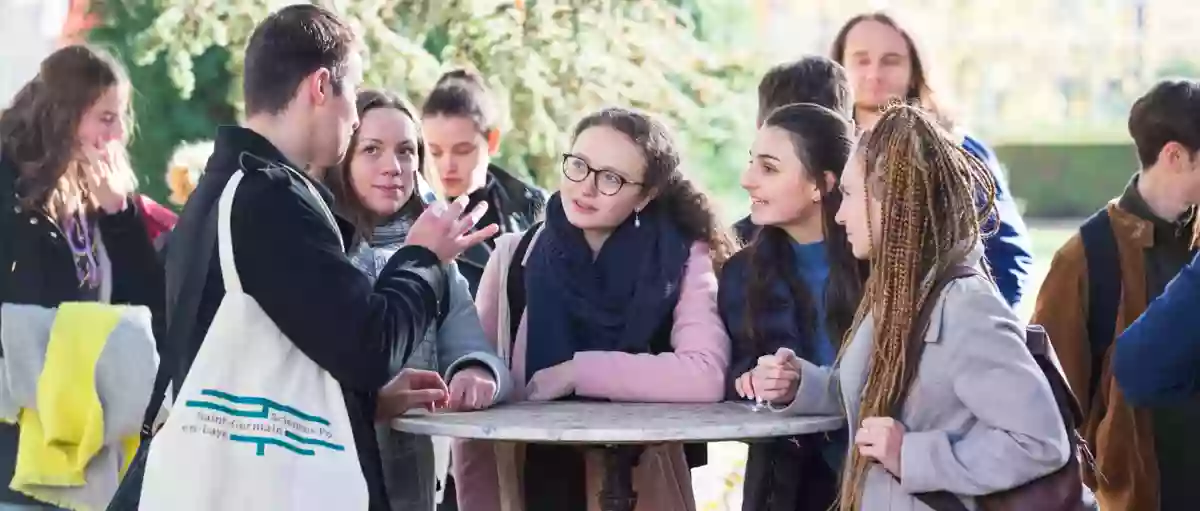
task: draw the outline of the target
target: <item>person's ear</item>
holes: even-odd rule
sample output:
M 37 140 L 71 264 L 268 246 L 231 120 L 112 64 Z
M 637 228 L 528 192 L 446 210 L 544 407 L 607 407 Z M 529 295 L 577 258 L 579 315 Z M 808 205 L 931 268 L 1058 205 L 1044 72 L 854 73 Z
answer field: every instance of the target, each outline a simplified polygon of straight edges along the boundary
M 824 194 L 831 193 L 837 189 L 838 179 L 837 175 L 831 171 L 823 171 L 824 185 Z
M 486 136 L 489 155 L 495 156 L 498 153 L 500 145 L 500 131 L 496 127 L 487 132 Z
M 310 103 L 315 106 L 324 105 L 329 99 L 334 92 L 333 79 L 331 72 L 325 68 L 321 68 L 309 75 L 302 83 L 301 87 L 305 96 L 307 96 Z
M 644 198 L 635 207 L 635 211 L 639 212 L 645 209 L 651 201 L 655 199 L 659 194 L 658 189 L 650 189 L 646 194 Z

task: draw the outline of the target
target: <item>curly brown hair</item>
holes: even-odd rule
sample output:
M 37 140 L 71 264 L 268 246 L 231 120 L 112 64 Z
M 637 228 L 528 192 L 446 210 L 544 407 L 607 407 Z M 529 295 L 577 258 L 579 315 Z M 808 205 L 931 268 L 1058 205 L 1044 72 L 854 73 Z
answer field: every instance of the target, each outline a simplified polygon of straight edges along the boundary
M 882 201 L 881 239 L 872 241 L 871 267 L 864 298 L 856 315 L 855 326 L 846 336 L 850 340 L 868 313 L 874 318 L 874 340 L 859 412 L 860 417 L 889 417 L 912 384 L 918 364 L 918 347 L 925 341 L 912 335 L 916 315 L 929 297 L 935 276 L 960 261 L 983 240 L 982 227 L 995 210 L 995 180 L 984 165 L 959 146 L 931 114 L 908 104 L 897 104 L 888 108 L 872 131 L 864 133 L 854 155 L 863 163 L 866 195 Z M 838 508 L 843 511 L 860 509 L 860 491 L 870 463 L 853 449 L 843 479 Z
M 627 136 L 641 151 L 646 161 L 646 173 L 644 181 L 643 193 L 658 192 L 655 200 L 662 204 L 685 235 L 690 239 L 707 243 L 711 251 L 714 268 L 719 270 L 734 252 L 736 246 L 728 232 L 722 227 L 714 208 L 706 195 L 690 180 L 686 178 L 681 167 L 681 157 L 671 132 L 662 121 L 644 112 L 618 107 L 609 107 L 586 116 L 576 125 L 572 137 L 572 141 L 589 128 L 601 126 L 610 128 Z
M 5 158 L 14 163 L 19 173 L 17 188 L 23 207 L 43 210 L 56 220 L 79 210 L 94 211 L 99 207 L 88 188 L 84 173 L 87 167 L 79 163 L 78 132 L 81 120 L 88 110 L 111 88 L 118 87 L 128 90 L 130 85 L 123 67 L 112 56 L 100 49 L 84 45 L 72 45 L 57 50 L 41 62 L 38 74 L 21 88 L 14 97 L 9 108 L 0 113 L 0 144 Z M 132 125 L 132 109 L 127 105 L 121 122 Z M 118 166 L 113 170 L 130 172 L 121 178 L 136 182 L 127 166 Z

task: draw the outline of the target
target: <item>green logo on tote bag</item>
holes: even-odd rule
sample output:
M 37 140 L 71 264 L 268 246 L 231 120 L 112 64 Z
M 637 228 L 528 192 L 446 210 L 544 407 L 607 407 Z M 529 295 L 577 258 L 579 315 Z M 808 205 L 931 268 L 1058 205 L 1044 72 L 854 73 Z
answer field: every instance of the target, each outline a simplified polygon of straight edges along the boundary
M 298 455 L 313 456 L 318 448 L 344 452 L 344 446 L 331 442 L 333 436 L 329 421 L 319 416 L 307 414 L 297 409 L 266 398 L 249 396 L 239 396 L 212 389 L 205 389 L 200 394 L 213 400 L 189 400 L 184 403 L 186 407 L 198 409 L 203 424 L 185 426 L 185 431 L 200 433 L 255 445 L 257 456 L 264 456 L 268 445 L 274 445 Z

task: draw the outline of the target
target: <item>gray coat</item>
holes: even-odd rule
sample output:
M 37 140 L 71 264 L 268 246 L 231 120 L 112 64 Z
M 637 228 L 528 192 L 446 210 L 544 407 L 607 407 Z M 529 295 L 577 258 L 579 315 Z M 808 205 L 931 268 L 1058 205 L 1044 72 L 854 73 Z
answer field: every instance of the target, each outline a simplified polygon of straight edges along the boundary
M 496 356 L 494 348 L 486 339 L 465 279 L 459 271 L 456 263 L 451 262 L 447 266 L 446 274 L 449 285 L 447 313 L 430 327 L 424 339 L 415 346 L 406 364 L 400 358 L 400 353 L 394 354 L 391 366 L 393 376 L 405 367 L 439 371 L 448 382 L 457 369 L 471 363 L 481 364 L 491 371 L 497 382 L 497 402 L 504 398 L 511 387 L 511 379 L 504 363 Z M 400 244 L 382 247 L 370 247 L 363 245 L 351 256 L 356 265 L 374 279 Z
M 494 402 L 503 402 L 512 387 L 510 373 L 484 335 L 467 282 L 455 263 L 451 262 L 446 271 L 449 289 L 445 316 L 431 326 L 424 339 L 415 346 L 406 364 L 400 358 L 400 353 L 394 356 L 391 367 L 392 374 L 397 374 L 405 367 L 439 371 L 448 383 L 456 371 L 465 366 L 481 365 L 489 369 L 498 384 Z M 438 479 L 445 480 L 447 462 L 437 463 L 438 459 L 449 456 L 448 440 L 414 436 L 393 430 L 386 424 L 377 426 L 377 436 L 380 445 L 386 486 L 391 508 L 398 510 L 433 510 Z M 361 246 L 351 258 L 372 279 L 383 268 L 389 257 L 400 247 L 399 243 L 380 247 Z
M 941 490 L 959 495 L 968 509 L 977 509 L 973 497 L 1013 488 L 1061 468 L 1069 460 L 1070 448 L 1050 386 L 1024 345 L 1024 326 L 987 278 L 976 276 L 950 282 L 935 304 L 925 340 L 927 344 L 900 420 L 907 429 L 901 448 L 901 483 L 877 463 L 872 466 L 862 489 L 862 510 L 923 511 L 930 509 L 910 494 Z M 858 414 L 873 338 L 873 320 L 869 315 L 856 332 L 839 365 L 832 369 L 801 361 L 801 382 L 794 402 L 780 413 L 805 414 L 846 414 L 851 438 L 863 420 Z M 979 264 L 979 249 L 967 258 L 971 264 Z

